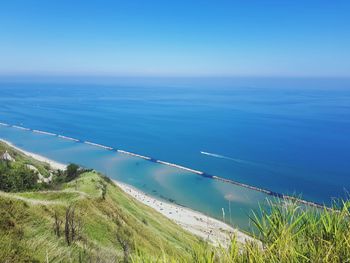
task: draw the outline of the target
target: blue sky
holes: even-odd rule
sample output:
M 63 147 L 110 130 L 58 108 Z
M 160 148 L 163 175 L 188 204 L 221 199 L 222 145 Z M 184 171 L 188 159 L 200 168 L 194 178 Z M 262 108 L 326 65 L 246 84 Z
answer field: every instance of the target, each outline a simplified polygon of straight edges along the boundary
M 297 1 L 233 1 L 192 1 L 188 0 L 164 1 L 128 1 L 34 0 L 5 0 L 0 2 L 0 74 L 19 74 L 78 75 L 91 74 L 96 75 L 149 76 L 350 76 L 350 1 Z

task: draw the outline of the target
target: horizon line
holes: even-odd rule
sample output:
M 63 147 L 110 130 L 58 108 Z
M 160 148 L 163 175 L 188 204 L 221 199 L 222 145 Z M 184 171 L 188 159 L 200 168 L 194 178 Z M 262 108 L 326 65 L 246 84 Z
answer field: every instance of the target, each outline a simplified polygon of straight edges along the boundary
M 48 73 L 38 72 L 0 72 L 0 80 L 3 78 L 86 78 L 90 79 L 97 78 L 107 78 L 114 79 L 133 78 L 170 78 L 187 79 L 192 78 L 196 79 L 207 78 L 221 78 L 225 79 L 244 78 L 279 78 L 312 79 L 350 79 L 350 75 L 316 75 L 280 74 L 138 74 L 140 73 L 130 74 L 107 73 L 75 72 L 70 73 L 62 72 L 52 72 Z

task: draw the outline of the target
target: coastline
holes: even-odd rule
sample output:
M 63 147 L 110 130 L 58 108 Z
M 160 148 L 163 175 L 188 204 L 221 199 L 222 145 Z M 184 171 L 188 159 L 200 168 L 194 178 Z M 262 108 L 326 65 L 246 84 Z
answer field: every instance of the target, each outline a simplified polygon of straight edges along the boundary
M 131 197 L 144 204 L 154 209 L 186 230 L 195 235 L 216 245 L 228 246 L 232 235 L 236 236 L 238 242 L 243 243 L 254 239 L 248 235 L 238 230 L 223 222 L 208 216 L 200 212 L 168 202 L 152 197 L 130 185 L 114 180 L 112 180 L 120 189 Z M 12 143 L 1 138 L 0 141 L 5 143 L 24 154 L 37 160 L 43 162 L 48 163 L 52 168 L 57 169 L 64 170 L 67 165 L 53 160 L 38 154 L 23 150 Z
M 0 137 L 0 141 L 7 144 L 8 145 L 22 153 L 39 161 L 47 163 L 53 168 L 59 170 L 65 170 L 67 166 L 67 165 L 53 160 L 48 158 L 41 155 L 30 152 L 27 151 L 14 145 L 14 144 L 8 141 L 1 138 Z
M 221 245 L 226 247 L 230 244 L 232 235 L 235 235 L 238 242 L 243 243 L 254 240 L 253 238 L 246 234 L 221 221 L 189 208 L 168 202 L 152 197 L 130 185 L 113 180 L 115 184 L 121 188 L 126 193 L 142 203 L 152 208 L 193 234 L 202 238 L 210 242 L 215 245 Z

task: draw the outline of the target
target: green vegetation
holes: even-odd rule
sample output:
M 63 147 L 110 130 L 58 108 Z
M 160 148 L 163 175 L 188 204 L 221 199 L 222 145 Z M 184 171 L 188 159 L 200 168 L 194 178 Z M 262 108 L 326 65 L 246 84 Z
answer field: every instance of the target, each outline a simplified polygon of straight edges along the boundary
M 8 146 L 7 144 L 0 142 L 0 190 L 7 192 L 21 192 L 31 190 L 58 189 L 60 188 L 62 183 L 71 181 L 78 177 L 80 174 L 90 170 L 83 169 L 75 164 L 68 164 L 66 171 L 54 170 L 50 169 L 49 164 L 45 164 L 23 154 Z M 3 158 L 3 154 L 8 154 L 10 161 Z
M 94 172 L 86 172 L 73 181 L 63 184 L 61 191 L 45 191 L 22 193 L 12 193 L 5 196 L 0 196 L 0 258 L 5 259 L 9 262 L 24 262 L 25 260 L 43 262 L 48 258 L 50 262 L 80 262 L 119 262 L 125 258 L 129 260 L 131 256 L 137 253 L 145 254 L 151 259 L 155 260 L 164 253 L 175 258 L 182 258 L 186 261 L 190 259 L 190 253 L 187 248 L 201 242 L 155 211 L 139 203 L 126 195 L 116 186 L 107 181 L 100 175 Z M 100 179 L 108 186 L 104 201 L 101 196 Z M 44 203 L 35 203 L 44 199 Z M 26 198 L 18 201 L 17 197 Z
M 0 189 L 7 192 L 13 191 L 17 191 L 30 190 L 40 188 L 40 186 L 37 182 L 38 180 L 38 176 L 36 172 L 31 170 L 24 164 L 14 164 L 0 161 Z
M 67 167 L 66 171 L 66 175 L 67 181 L 69 181 L 75 179 L 79 174 L 79 166 L 75 164 L 69 164 Z
M 200 263 L 221 262 L 350 262 L 350 201 L 334 205 L 334 210 L 325 209 L 322 211 L 279 202 L 271 203 L 269 209 L 252 213 L 251 220 L 254 225 L 254 235 L 257 241 L 241 244 L 233 237 L 230 248 L 214 247 L 193 236 L 154 210 L 138 202 L 124 193 L 110 179 L 92 171 L 83 170 L 72 164 L 66 171 L 54 172 L 45 164 L 35 161 L 0 143 L 0 154 L 6 150 L 17 161 L 1 163 L 0 178 L 13 176 L 10 188 L 0 180 L 0 187 L 8 192 L 0 192 L 0 262 L 7 262 L 196 262 Z M 47 177 L 53 174 L 52 180 L 49 184 L 38 183 L 37 172 Z M 26 170 L 27 165 L 35 166 L 38 171 Z
M 25 170 L 36 176 L 32 182 L 37 187 L 21 188 L 17 187 L 6 193 L 0 191 L 0 262 L 75 262 L 109 262 L 130 261 L 132 255 L 139 253 L 147 255 L 151 259 L 156 259 L 164 253 L 173 257 L 187 259 L 191 256 L 188 248 L 201 241 L 152 209 L 141 204 L 125 194 L 110 179 L 95 172 L 84 170 L 73 164 L 69 165 L 66 171 L 52 171 L 49 166 L 26 156 L 4 144 L 0 143 L 0 155 L 7 151 L 16 161 L 2 162 L 12 174 L 16 175 L 18 166 L 34 166 L 39 171 Z M 48 177 L 53 174 L 51 182 L 46 184 L 38 183 L 37 172 Z M 0 185 L 1 190 L 7 190 Z
M 247 242 L 245 245 L 239 244 L 234 237 L 228 249 L 221 247 L 217 248 L 206 245 L 200 245 L 192 248 L 192 262 L 204 263 L 213 262 L 284 262 L 335 262 L 339 263 L 350 262 L 350 201 L 334 205 L 334 210 L 325 209 L 322 211 L 314 209 L 306 209 L 295 204 L 291 204 L 287 205 L 280 202 L 271 203 L 268 210 L 261 209 L 259 214 L 253 213 L 251 219 L 257 229 L 255 237 L 262 242 Z M 183 262 L 164 255 L 164 259 L 159 262 Z M 141 255 L 133 262 L 147 262 L 147 256 Z
M 49 164 L 38 161 L 37 160 L 27 156 L 23 154 L 15 149 L 0 141 L 0 156 L 1 156 L 7 151 L 15 160 L 16 165 L 29 164 L 35 166 L 40 174 L 41 174 L 45 177 L 48 177 L 49 175 L 50 168 Z
M 5 153 L 9 154 L 15 161 L 9 161 L 0 159 L 0 190 L 8 192 L 15 192 L 29 190 L 40 189 L 45 187 L 45 183 L 43 184 L 38 182 L 39 177 L 38 176 L 39 173 L 43 175 L 43 177 L 48 177 L 50 173 L 48 165 L 44 164 L 26 156 L 22 154 L 3 143 L 0 143 L 0 156 L 2 157 Z M 36 167 L 34 171 L 32 167 Z

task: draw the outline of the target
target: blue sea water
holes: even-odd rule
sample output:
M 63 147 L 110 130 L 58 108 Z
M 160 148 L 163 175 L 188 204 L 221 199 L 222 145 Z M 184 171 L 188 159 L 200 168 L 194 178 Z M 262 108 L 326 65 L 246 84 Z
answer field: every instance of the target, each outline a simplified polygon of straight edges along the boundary
M 350 81 L 346 79 L 184 79 L 128 80 L 108 82 L 97 81 L 93 84 L 74 81 L 44 81 L 0 82 L 0 121 L 64 135 L 138 153 L 206 172 L 215 175 L 279 192 L 300 194 L 307 200 L 329 204 L 334 197 L 344 197 L 350 188 Z M 263 200 L 267 196 L 249 190 L 204 178 L 176 169 L 103 150 L 91 146 L 64 141 L 56 137 L 40 135 L 10 128 L 0 127 L 0 136 L 18 145 L 60 161 L 77 162 L 98 169 L 112 177 L 131 184 L 151 194 L 173 199 L 179 203 L 220 218 L 222 206 L 227 206 L 227 200 L 231 198 L 235 213 L 232 224 L 247 229 L 246 218 L 250 208 L 257 208 L 257 201 Z

